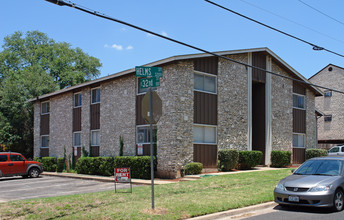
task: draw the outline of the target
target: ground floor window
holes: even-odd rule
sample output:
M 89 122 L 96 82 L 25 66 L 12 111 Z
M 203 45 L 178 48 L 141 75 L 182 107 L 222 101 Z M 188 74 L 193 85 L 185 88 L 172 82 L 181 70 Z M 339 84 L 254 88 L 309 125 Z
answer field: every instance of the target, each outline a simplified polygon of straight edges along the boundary
M 44 148 L 48 148 L 49 146 L 49 136 L 48 135 L 45 135 L 41 136 L 41 147 Z
M 305 134 L 298 134 L 294 133 L 293 136 L 293 147 L 295 147 L 304 148 L 305 146 Z
M 194 143 L 201 144 L 216 144 L 217 142 L 216 138 L 217 134 L 217 131 L 216 126 L 206 125 L 202 125 L 196 124 L 198 125 L 194 125 L 193 129 L 194 135 Z
M 149 144 L 150 142 L 150 126 L 148 125 L 144 125 L 142 126 L 137 126 L 137 144 Z M 153 125 L 153 142 L 156 143 L 157 141 L 157 127 Z
M 91 133 L 91 145 L 94 146 L 99 146 L 100 142 L 100 131 L 98 130 L 92 130 Z
M 81 145 L 81 132 L 76 132 L 74 133 L 73 134 L 73 141 L 74 147 L 82 146 Z

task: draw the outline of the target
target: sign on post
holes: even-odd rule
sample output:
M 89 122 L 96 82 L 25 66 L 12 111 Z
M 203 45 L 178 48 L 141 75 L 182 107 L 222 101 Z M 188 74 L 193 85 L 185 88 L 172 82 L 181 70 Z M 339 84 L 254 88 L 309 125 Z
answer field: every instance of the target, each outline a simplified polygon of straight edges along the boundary
M 160 78 L 158 77 L 151 77 L 149 78 L 142 78 L 138 81 L 140 81 L 140 88 L 142 89 L 152 87 L 159 87 L 160 85 Z
M 135 67 L 136 77 L 158 77 L 158 78 L 163 76 L 162 69 L 162 67 L 149 67 L 137 66 Z
M 131 181 L 131 177 L 130 168 L 114 168 L 115 187 L 115 193 L 116 191 L 116 184 L 119 183 L 129 183 L 131 191 L 132 191 Z

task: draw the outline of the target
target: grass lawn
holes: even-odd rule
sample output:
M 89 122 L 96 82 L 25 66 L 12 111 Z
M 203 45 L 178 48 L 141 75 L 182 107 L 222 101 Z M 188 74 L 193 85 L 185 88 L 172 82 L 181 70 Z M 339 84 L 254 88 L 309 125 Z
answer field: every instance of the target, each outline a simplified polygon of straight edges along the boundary
M 39 199 L 25 200 L 6 203 L 0 203 L 0 219 L 53 219 L 57 218 L 68 219 L 182 219 L 212 213 L 261 203 L 273 200 L 273 189 L 279 180 L 290 174 L 290 169 L 277 170 L 243 173 L 228 175 L 208 177 L 196 181 L 180 182 L 171 184 L 155 186 L 155 210 L 151 210 L 151 186 L 133 188 L 133 193 L 115 193 L 115 191 L 110 191 Z

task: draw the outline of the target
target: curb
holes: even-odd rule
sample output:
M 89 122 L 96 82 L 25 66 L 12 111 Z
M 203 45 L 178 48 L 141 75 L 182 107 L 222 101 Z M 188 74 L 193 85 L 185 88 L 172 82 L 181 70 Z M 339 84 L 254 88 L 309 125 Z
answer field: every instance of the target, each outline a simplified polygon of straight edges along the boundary
M 278 204 L 272 201 L 273 202 L 269 202 L 261 204 L 250 206 L 242 208 L 234 209 L 226 211 L 210 214 L 202 216 L 194 217 L 195 218 L 190 218 L 190 220 L 210 220 L 223 218 L 237 215 L 242 214 L 253 211 L 257 211 L 257 210 L 269 208 L 273 207 L 277 205 Z

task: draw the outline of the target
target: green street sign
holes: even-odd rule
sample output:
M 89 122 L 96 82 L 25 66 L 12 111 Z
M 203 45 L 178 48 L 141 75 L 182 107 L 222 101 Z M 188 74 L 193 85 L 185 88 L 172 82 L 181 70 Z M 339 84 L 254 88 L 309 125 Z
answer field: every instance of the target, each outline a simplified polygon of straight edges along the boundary
M 156 87 L 160 86 L 160 78 L 158 77 L 152 77 L 150 78 L 142 78 L 138 81 L 140 81 L 140 88 L 142 89 L 152 87 Z
M 162 77 L 163 75 L 162 71 L 162 67 L 149 67 L 137 66 L 135 67 L 136 77 Z

